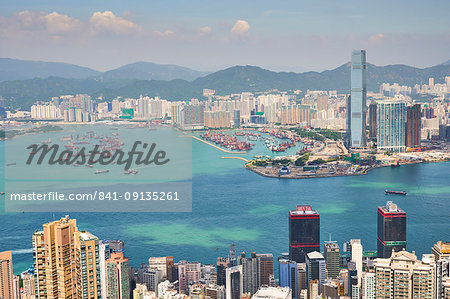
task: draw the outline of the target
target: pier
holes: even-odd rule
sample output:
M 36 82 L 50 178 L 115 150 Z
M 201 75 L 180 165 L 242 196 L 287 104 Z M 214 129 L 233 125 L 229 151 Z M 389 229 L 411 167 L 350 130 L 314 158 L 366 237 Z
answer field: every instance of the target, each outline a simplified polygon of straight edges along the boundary
M 202 142 L 213 147 L 226 153 L 235 154 L 242 154 L 247 153 L 244 151 L 232 151 L 226 150 L 222 148 L 204 140 L 195 136 L 191 136 L 192 138 Z

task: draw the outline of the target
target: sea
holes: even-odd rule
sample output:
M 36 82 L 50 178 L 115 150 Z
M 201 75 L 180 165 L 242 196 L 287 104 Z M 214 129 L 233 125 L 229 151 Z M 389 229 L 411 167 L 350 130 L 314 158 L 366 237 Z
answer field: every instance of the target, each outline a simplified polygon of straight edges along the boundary
M 192 212 L 180 212 L 70 212 L 70 217 L 75 218 L 79 229 L 89 231 L 100 239 L 111 240 L 119 239 L 125 242 L 125 255 L 130 258 L 131 265 L 138 266 L 152 256 L 174 256 L 175 260 L 198 261 L 205 264 L 215 264 L 217 257 L 227 256 L 229 244 L 235 244 L 238 252 L 272 253 L 275 258 L 288 251 L 288 211 L 300 204 L 309 204 L 321 214 L 321 241 L 336 240 L 340 246 L 351 239 L 361 239 L 364 250 L 376 250 L 377 207 L 392 201 L 407 212 L 407 251 L 414 251 L 419 256 L 430 251 L 437 240 L 450 241 L 450 162 L 445 162 L 404 165 L 396 168 L 386 167 L 372 170 L 366 175 L 324 178 L 288 179 L 263 177 L 244 168 L 244 160 L 222 158 L 231 156 L 251 158 L 255 155 L 275 155 L 267 150 L 263 142 L 255 142 L 255 147 L 246 154 L 228 154 L 192 138 Z M 9 213 L 0 208 L 0 251 L 12 250 L 14 273 L 18 274 L 31 266 L 33 262 L 31 247 L 32 235 L 35 230 L 42 229 L 42 224 L 66 216 L 63 212 L 41 212 Z M 106 132 L 111 129 L 106 125 L 66 126 L 63 131 L 20 136 L 10 140 L 0 142 L 1 188 L 5 188 L 5 177 L 16 170 L 5 166 L 10 156 L 4 152 L 13 150 L 24 151 L 27 145 L 49 139 L 56 140 L 68 134 L 80 134 L 87 131 Z M 183 135 L 183 133 L 169 128 L 158 128 L 156 132 L 143 128 L 126 128 L 119 125 L 117 133 L 128 138 L 149 139 L 159 131 L 163 135 Z M 92 184 L 91 179 L 81 180 L 78 172 L 73 187 L 81 188 Z M 406 191 L 408 196 L 385 195 L 385 189 Z M 39 165 L 27 165 L 37 177 L 42 170 Z M 111 184 L 119 183 L 122 177 L 111 174 Z M 55 180 L 52 184 L 71 184 L 70 179 L 62 183 Z M 136 175 L 136 179 L 147 174 L 143 171 Z M 5 200 L 3 194 L 0 203 L 3 208 Z M 291 148 L 289 154 L 301 148 Z

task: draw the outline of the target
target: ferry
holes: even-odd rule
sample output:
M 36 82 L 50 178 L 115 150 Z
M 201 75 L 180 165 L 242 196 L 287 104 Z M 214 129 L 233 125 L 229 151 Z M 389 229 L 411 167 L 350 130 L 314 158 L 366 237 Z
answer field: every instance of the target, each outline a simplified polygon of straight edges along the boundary
M 124 174 L 128 174 L 135 175 L 139 172 L 137 170 L 133 170 L 131 169 L 129 170 L 124 172 Z
M 404 191 L 395 191 L 387 190 L 386 188 L 385 193 L 386 194 L 401 195 L 406 195 L 408 194 Z
M 107 169 L 105 170 L 96 170 L 95 173 L 96 174 L 108 173 L 110 171 Z

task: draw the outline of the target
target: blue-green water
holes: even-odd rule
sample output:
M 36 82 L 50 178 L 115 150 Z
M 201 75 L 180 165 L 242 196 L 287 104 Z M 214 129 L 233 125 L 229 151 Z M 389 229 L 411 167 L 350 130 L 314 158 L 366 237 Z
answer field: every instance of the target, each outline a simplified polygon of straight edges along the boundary
M 330 234 L 339 244 L 352 238 L 361 238 L 365 250 L 376 249 L 376 228 L 377 206 L 385 204 L 386 200 L 393 200 L 408 213 L 407 230 L 408 250 L 427 254 L 437 240 L 450 240 L 450 187 L 449 182 L 450 162 L 409 165 L 398 168 L 383 168 L 374 170 L 363 176 L 357 176 L 299 180 L 274 179 L 262 177 L 243 168 L 243 161 L 220 158 L 229 155 L 195 140 L 192 143 L 193 161 L 193 204 L 191 213 L 70 213 L 71 218 L 76 218 L 80 229 L 89 231 L 103 239 L 123 239 L 126 244 L 126 252 L 134 266 L 146 262 L 149 256 L 173 255 L 176 260 L 186 259 L 215 264 L 216 257 L 226 255 L 228 244 L 235 243 L 239 251 L 272 253 L 276 256 L 288 250 L 288 210 L 299 204 L 310 204 L 321 213 L 321 240 L 327 240 Z M 16 250 L 13 256 L 15 272 L 23 271 L 33 262 L 30 250 L 32 233 L 44 223 L 63 216 L 63 214 L 42 213 L 0 214 L 0 250 Z M 383 195 L 386 188 L 405 190 L 409 193 L 406 197 Z M 261 153 L 255 150 L 243 156 L 249 157 Z M 16 139 L 23 139 L 35 137 L 25 136 Z M 42 140 L 47 136 L 39 135 Z

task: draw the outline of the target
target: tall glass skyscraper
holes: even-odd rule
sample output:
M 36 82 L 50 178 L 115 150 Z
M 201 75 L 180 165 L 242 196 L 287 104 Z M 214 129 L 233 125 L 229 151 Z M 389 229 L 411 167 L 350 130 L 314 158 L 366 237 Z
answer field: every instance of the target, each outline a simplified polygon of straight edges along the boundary
M 366 54 L 365 50 L 352 51 L 351 66 L 351 95 L 348 101 L 347 109 L 348 125 L 347 131 L 348 137 L 348 145 L 352 148 L 358 148 L 366 146 L 366 113 L 367 109 L 366 104 L 366 72 L 367 68 L 366 61 Z
M 381 102 L 378 102 L 377 109 L 377 149 L 387 151 L 395 151 L 400 152 L 406 150 L 405 141 L 406 106 L 406 103 L 401 101 L 385 101 Z
M 305 263 L 306 254 L 313 251 L 320 251 L 320 215 L 317 210 L 313 210 L 310 205 L 298 205 L 295 210 L 289 211 L 289 255 L 290 259 L 298 263 Z
M 388 201 L 385 206 L 378 207 L 377 238 L 377 253 L 379 258 L 390 258 L 393 250 L 397 252 L 406 249 L 406 212 L 399 208 L 397 205 L 390 201 Z

